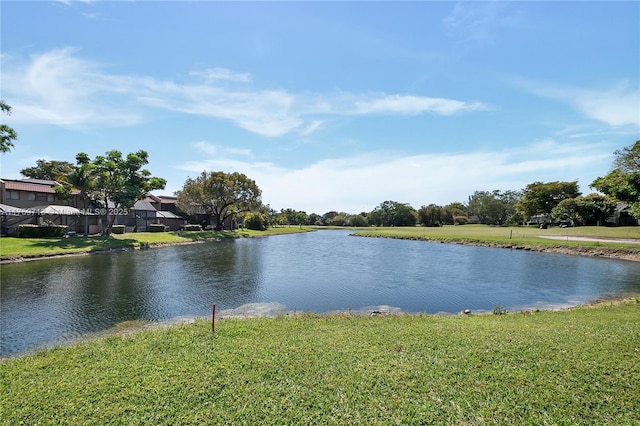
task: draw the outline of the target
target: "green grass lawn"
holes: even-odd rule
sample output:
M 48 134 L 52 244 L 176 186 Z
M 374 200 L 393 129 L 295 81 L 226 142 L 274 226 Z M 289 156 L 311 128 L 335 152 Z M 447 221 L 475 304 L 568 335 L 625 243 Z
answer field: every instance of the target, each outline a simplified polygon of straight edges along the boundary
M 436 241 L 528 246 L 539 247 L 553 247 L 558 246 L 595 248 L 599 247 L 622 248 L 640 253 L 640 245 L 620 242 L 593 242 L 562 240 L 551 240 L 540 237 L 546 235 L 557 235 L 566 237 L 579 236 L 601 238 L 636 239 L 640 240 L 640 227 L 597 227 L 551 228 L 544 230 L 532 227 L 494 227 L 483 225 L 466 225 L 462 226 L 447 226 L 435 228 L 416 227 L 366 228 L 355 230 L 356 235 L 401 238 L 421 239 Z M 131 233 L 119 235 L 113 234 L 111 238 L 97 237 L 42 238 L 38 239 L 4 237 L 0 239 L 0 259 L 4 260 L 17 257 L 32 257 L 67 254 L 132 247 L 184 243 L 212 239 L 254 237 L 303 232 L 321 228 L 291 226 L 270 228 L 266 231 L 243 230 L 218 232 L 212 231 L 200 231 L 184 232 L 181 237 L 177 232 L 159 233 Z
M 60 238 L 22 238 L 4 237 L 0 238 L 0 259 L 5 259 L 17 257 L 33 257 L 68 254 L 142 246 L 147 245 L 175 244 L 222 238 L 232 238 L 255 237 L 311 231 L 311 228 L 305 227 L 301 228 L 297 227 L 282 227 L 270 228 L 266 231 L 239 230 L 235 231 L 197 231 L 183 232 L 181 236 L 176 232 L 158 233 L 144 232 L 138 233 L 114 234 L 109 238 L 97 236 L 84 237 L 79 236 Z
M 438 424 L 568 424 L 640 424 L 640 298 L 626 302 L 554 312 L 550 311 L 478 316 L 398 316 L 376 317 L 351 315 L 317 316 L 311 314 L 252 319 L 226 319 L 218 321 L 213 335 L 208 321 L 103 338 L 0 362 L 0 424 L 181 424 L 328 424 L 345 425 Z
M 362 228 L 357 231 L 357 235 L 431 240 L 435 241 L 480 243 L 514 245 L 547 246 L 581 246 L 590 247 L 607 246 L 611 247 L 636 248 L 640 251 L 640 245 L 627 244 L 620 242 L 593 242 L 562 240 L 555 240 L 540 238 L 544 236 L 579 237 L 587 237 L 609 239 L 636 239 L 640 241 L 640 227 L 600 227 L 592 226 L 565 228 L 553 227 L 546 229 L 540 229 L 536 227 L 498 227 L 482 225 L 464 225 L 462 226 L 421 227 Z

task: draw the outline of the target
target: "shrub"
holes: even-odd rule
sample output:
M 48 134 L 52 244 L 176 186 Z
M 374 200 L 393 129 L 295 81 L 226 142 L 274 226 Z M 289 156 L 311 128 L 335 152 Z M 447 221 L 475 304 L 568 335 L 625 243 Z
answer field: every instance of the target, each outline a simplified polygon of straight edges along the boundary
M 452 219 L 454 219 L 454 225 L 464 225 L 468 223 L 469 218 L 466 216 L 456 216 Z
M 184 226 L 184 231 L 200 231 L 202 230 L 202 226 L 199 224 L 188 224 Z
M 68 226 L 60 225 L 42 225 L 24 224 L 18 226 L 19 236 L 25 238 L 38 238 L 57 237 L 61 237 L 65 235 L 68 231 Z
M 507 313 L 506 309 L 500 308 L 502 307 L 498 304 L 496 304 L 493 309 L 492 312 L 494 315 L 503 315 Z
M 149 232 L 165 232 L 166 226 L 163 224 L 150 224 L 149 227 Z
M 124 234 L 125 232 L 125 225 L 113 225 L 111 229 L 111 232 L 114 234 Z
M 265 217 L 260 213 L 248 213 L 245 217 L 244 221 L 244 225 L 247 229 L 254 230 L 263 231 L 267 229 Z
M 359 227 L 367 227 L 368 223 L 366 219 L 367 218 L 362 215 L 354 215 L 349 218 L 349 222 L 350 226 Z

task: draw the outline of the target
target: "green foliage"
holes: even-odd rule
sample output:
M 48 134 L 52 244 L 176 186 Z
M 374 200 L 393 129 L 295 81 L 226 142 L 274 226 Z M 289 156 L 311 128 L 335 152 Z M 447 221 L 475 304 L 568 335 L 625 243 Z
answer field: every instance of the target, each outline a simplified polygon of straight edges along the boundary
M 126 229 L 125 225 L 112 225 L 111 232 L 114 234 L 124 234 Z
M 42 225 L 24 224 L 18 226 L 18 235 L 22 238 L 40 238 L 61 237 L 66 235 L 68 231 L 68 226 L 64 225 Z
M 468 222 L 468 217 L 466 216 L 457 216 L 453 217 L 454 221 L 454 225 L 466 225 Z
M 184 226 L 184 231 L 200 231 L 202 230 L 202 226 L 199 224 L 188 224 Z
M 167 227 L 163 224 L 150 224 L 149 227 L 149 232 L 165 232 L 166 228 Z
M 248 229 L 260 231 L 263 231 L 267 229 L 267 222 L 266 218 L 263 214 L 255 212 L 250 212 L 245 216 L 244 221 L 244 226 Z
M 6 124 L 2 123 L 0 126 L 0 152 L 2 153 L 9 152 L 14 146 L 13 141 L 17 139 L 18 136 L 15 130 Z M 11 106 L 4 101 L 0 99 L 0 111 L 9 115 L 11 114 Z
M 585 197 L 579 197 L 562 200 L 552 211 L 551 217 L 556 221 L 567 220 L 579 225 L 585 225 L 590 222 L 596 222 L 601 225 L 614 212 L 616 205 L 615 200 L 610 197 L 596 194 L 591 194 Z
M 349 316 L 282 315 L 276 318 L 225 319 L 218 322 L 212 335 L 210 322 L 198 319 L 195 323 L 112 336 L 67 347 L 56 348 L 0 363 L 0 392 L 2 396 L 2 425 L 35 424 L 150 424 L 157 425 L 246 424 L 327 424 L 336 425 L 443 424 L 447 425 L 636 424 L 640 416 L 640 365 L 637 361 L 640 336 L 637 331 L 640 303 L 632 303 L 559 312 L 461 316 Z
M 86 153 L 80 153 L 76 155 L 76 165 L 72 172 L 63 177 L 62 186 L 54 188 L 61 198 L 68 197 L 74 188 L 78 190 L 103 212 L 103 235 L 109 236 L 115 217 L 110 213 L 114 210 L 131 209 L 136 201 L 144 199 L 150 191 L 165 188 L 166 179 L 152 177 L 150 172 L 142 167 L 148 164 L 148 153 L 143 150 L 128 154 L 125 159 L 120 151 L 114 150 L 108 152 L 103 156 L 96 156 L 93 161 Z
M 348 224 L 349 226 L 356 227 L 366 227 L 368 226 L 368 222 L 366 217 L 361 214 L 357 214 L 359 215 L 354 215 L 349 217 Z
M 56 181 L 60 180 L 64 181 L 67 176 L 71 175 L 74 171 L 74 166 L 72 163 L 65 161 L 55 161 L 57 160 L 48 161 L 40 159 L 36 161 L 36 166 L 23 169 L 20 172 L 23 176 L 34 179 L 39 179 Z
M 622 149 L 615 152 L 616 156 L 614 163 L 615 168 L 604 177 L 598 177 L 590 186 L 605 194 L 613 197 L 620 201 L 628 203 L 630 207 L 630 213 L 636 217 L 640 217 L 640 140 L 633 145 Z
M 503 225 L 512 221 L 512 219 L 516 212 L 516 204 L 521 198 L 521 194 L 516 191 L 507 191 L 503 192 L 495 190 L 491 192 L 485 191 L 477 191 L 469 197 L 467 208 L 467 214 L 476 218 L 478 223 L 482 224 L 497 225 Z
M 558 205 L 562 200 L 577 197 L 581 195 L 579 191 L 577 181 L 569 182 L 554 181 L 545 183 L 541 182 L 535 182 L 528 185 L 523 191 L 522 198 L 516 203 L 516 208 L 522 215 L 527 220 L 535 215 L 544 214 L 550 215 L 554 207 Z
M 418 219 L 418 215 L 415 209 L 411 206 L 409 204 L 392 201 L 384 201 L 370 213 L 367 216 L 368 225 L 379 226 L 415 226 Z
M 421 225 L 428 227 L 438 227 L 443 225 L 444 218 L 443 207 L 433 204 L 427 206 L 423 206 L 417 211 L 418 216 L 418 220 Z
M 214 172 L 203 171 L 196 179 L 188 178 L 182 189 L 176 192 L 177 198 L 176 203 L 178 207 L 189 214 L 203 211 L 212 215 L 216 222 L 215 230 L 221 231 L 226 218 L 231 218 L 238 214 L 255 210 L 261 206 L 261 191 L 254 180 L 239 172 L 227 173 L 222 171 Z
M 502 308 L 501 307 L 499 304 L 497 304 L 493 307 L 492 312 L 492 314 L 497 315 L 503 315 L 507 313 L 507 310 Z

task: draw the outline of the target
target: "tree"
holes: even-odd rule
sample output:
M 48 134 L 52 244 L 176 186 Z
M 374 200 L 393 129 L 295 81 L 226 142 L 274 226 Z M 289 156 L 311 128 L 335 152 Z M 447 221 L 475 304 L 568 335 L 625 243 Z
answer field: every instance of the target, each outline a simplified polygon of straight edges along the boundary
M 640 139 L 634 143 L 636 144 L 615 151 L 616 158 L 614 161 L 614 167 L 619 169 L 626 173 L 640 172 Z
M 422 206 L 418 211 L 418 220 L 421 225 L 428 227 L 437 227 L 442 226 L 443 222 L 443 208 L 435 204 L 430 204 L 427 206 Z
M 634 217 L 640 217 L 640 139 L 634 145 L 615 151 L 614 169 L 605 176 L 596 178 L 591 184 L 591 187 L 622 202 L 628 203 L 630 212 Z
M 442 207 L 442 224 L 449 225 L 466 224 L 468 221 L 468 216 L 466 206 L 459 202 L 455 202 Z
M 361 214 L 357 214 L 359 215 L 354 215 L 349 217 L 349 221 L 348 224 L 349 226 L 358 227 L 367 227 L 368 225 L 367 218 Z
M 579 197 L 562 200 L 552 211 L 552 218 L 557 221 L 567 220 L 579 225 L 585 225 L 591 222 L 596 222 L 598 225 L 605 221 L 613 212 L 616 206 L 616 202 L 610 197 L 597 194 L 591 194 L 585 197 Z
M 469 199 L 467 207 L 467 215 L 476 217 L 479 223 L 493 225 L 503 225 L 509 222 L 516 212 L 516 205 L 520 198 L 520 193 L 516 191 L 507 191 L 503 192 L 496 190 L 491 192 L 485 191 L 476 191 Z
M 23 169 L 19 172 L 24 176 L 33 179 L 39 179 L 57 181 L 62 179 L 74 172 L 74 164 L 66 161 L 55 161 L 57 160 L 48 161 L 40 159 L 36 161 L 36 166 Z
M 98 212 L 103 218 L 103 228 L 102 235 L 109 236 L 116 216 L 132 208 L 136 201 L 144 199 L 150 191 L 164 188 L 167 180 L 160 178 L 152 177 L 150 171 L 141 168 L 148 163 L 148 153 L 143 150 L 128 154 L 125 159 L 120 151 L 114 150 L 108 152 L 103 156 L 96 156 L 93 161 L 86 153 L 80 153 L 76 155 L 76 165 L 71 173 L 61 177 L 63 185 L 55 188 L 59 195 L 67 198 L 74 187 L 91 201 L 94 206 L 98 207 Z
M 616 203 L 614 199 L 608 196 L 604 196 L 599 194 L 590 194 L 585 197 L 567 198 L 556 205 L 551 212 L 553 219 L 557 221 L 567 220 L 579 225 L 586 225 L 590 222 L 595 222 L 599 225 L 607 219 L 612 214 L 616 207 Z
M 18 135 L 14 129 L 5 124 L 0 124 L 0 152 L 4 153 L 10 151 L 14 146 L 13 141 L 18 139 Z M 11 113 L 11 106 L 4 101 L 0 99 L 0 111 L 8 115 L 12 114 Z
M 225 220 L 231 218 L 240 213 L 251 211 L 261 206 L 261 191 L 254 180 L 239 172 L 227 173 L 222 171 L 214 172 L 203 171 L 200 176 L 194 179 L 188 178 L 182 189 L 175 193 L 177 197 L 176 203 L 179 208 L 188 213 L 203 209 L 213 216 L 216 222 L 215 229 L 218 231 L 222 230 Z
M 417 213 L 414 208 L 407 204 L 391 201 L 385 201 L 375 208 L 372 212 L 367 215 L 367 220 L 370 225 L 379 226 L 415 226 L 417 221 Z
M 534 182 L 530 184 L 523 190 L 522 197 L 516 204 L 516 208 L 526 220 L 530 219 L 532 216 L 542 214 L 550 215 L 552 211 L 562 200 L 577 197 L 581 195 L 578 189 L 578 185 L 577 181 L 567 182 L 556 181 L 547 183 L 539 182 Z
M 248 212 L 244 218 L 244 226 L 248 229 L 260 231 L 263 231 L 267 229 L 267 219 L 263 213 L 257 212 Z

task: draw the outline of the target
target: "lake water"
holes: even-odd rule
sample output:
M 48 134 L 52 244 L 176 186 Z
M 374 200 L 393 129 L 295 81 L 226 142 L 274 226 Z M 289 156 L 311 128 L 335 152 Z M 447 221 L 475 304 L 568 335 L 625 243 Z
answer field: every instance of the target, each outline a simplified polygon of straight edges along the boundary
M 640 264 L 636 262 L 418 241 L 352 237 L 349 232 L 340 230 L 222 241 L 109 254 L 51 259 L 0 266 L 1 289 L 0 310 L 1 356 L 27 352 L 43 346 L 72 341 L 86 335 L 105 331 L 127 321 L 164 321 L 201 316 L 210 317 L 213 302 L 217 305 L 218 316 L 264 312 L 314 311 L 320 313 L 339 311 L 366 312 L 381 310 L 417 313 L 457 313 L 463 310 L 491 311 L 496 304 L 510 311 L 535 308 L 548 309 L 582 304 L 595 300 L 640 294 Z

